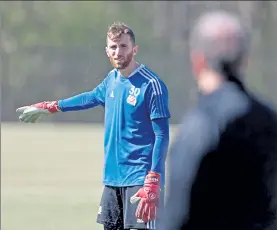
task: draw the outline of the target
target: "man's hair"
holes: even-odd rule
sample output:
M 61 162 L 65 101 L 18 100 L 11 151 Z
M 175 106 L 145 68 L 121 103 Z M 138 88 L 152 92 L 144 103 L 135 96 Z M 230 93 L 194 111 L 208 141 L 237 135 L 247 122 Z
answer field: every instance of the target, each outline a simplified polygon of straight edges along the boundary
M 120 38 L 122 35 L 123 34 L 127 34 L 129 35 L 131 40 L 134 45 L 135 43 L 135 36 L 131 28 L 126 24 L 122 22 L 118 21 L 115 21 L 109 28 L 107 34 L 107 40 L 108 38 L 112 40 Z
M 220 73 L 226 75 L 226 67 L 228 70 L 228 72 L 239 77 L 240 73 L 240 65 L 245 57 L 248 55 L 250 42 L 247 28 L 242 23 L 237 16 L 227 12 L 223 11 L 217 11 L 208 13 L 200 17 L 192 31 L 190 39 L 190 46 L 191 50 L 198 51 L 202 52 L 204 54 L 208 64 L 211 68 Z

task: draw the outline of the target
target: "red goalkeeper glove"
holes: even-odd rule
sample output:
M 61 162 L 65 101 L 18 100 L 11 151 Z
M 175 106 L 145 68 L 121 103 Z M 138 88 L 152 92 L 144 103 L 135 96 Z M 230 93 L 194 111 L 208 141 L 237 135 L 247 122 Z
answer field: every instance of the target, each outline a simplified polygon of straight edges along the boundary
M 131 203 L 135 203 L 139 201 L 139 203 L 136 211 L 136 215 L 137 219 L 143 220 L 145 222 L 152 221 L 156 219 L 156 209 L 157 209 L 159 205 L 160 195 L 160 174 L 153 172 L 149 172 L 149 173 L 146 177 L 144 182 L 144 186 L 134 195 L 130 198 Z
M 19 120 L 26 123 L 34 123 L 38 121 L 43 115 L 46 115 L 53 114 L 60 111 L 60 110 L 58 106 L 58 101 L 46 101 L 42 102 L 27 106 L 24 106 L 17 109 L 16 112 L 18 112 L 23 113 L 19 116 Z

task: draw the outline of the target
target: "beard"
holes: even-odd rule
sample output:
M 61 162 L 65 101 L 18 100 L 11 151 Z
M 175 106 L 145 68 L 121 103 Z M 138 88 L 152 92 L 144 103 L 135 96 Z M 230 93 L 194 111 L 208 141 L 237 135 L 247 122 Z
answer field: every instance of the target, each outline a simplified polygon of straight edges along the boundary
M 131 62 L 133 57 L 133 53 L 131 52 L 125 56 L 127 57 L 125 58 L 124 58 L 118 62 L 111 57 L 109 58 L 111 65 L 115 68 L 119 70 L 124 69 L 129 66 L 130 62 Z

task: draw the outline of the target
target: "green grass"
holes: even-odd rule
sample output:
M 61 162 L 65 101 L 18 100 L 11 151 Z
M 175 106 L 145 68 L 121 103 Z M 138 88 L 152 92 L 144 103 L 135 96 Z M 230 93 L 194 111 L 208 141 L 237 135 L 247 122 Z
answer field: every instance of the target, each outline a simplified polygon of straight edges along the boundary
M 2 163 L 2 203 L 2 230 L 55 230 L 95 230 L 102 229 L 101 225 L 95 223 L 102 187 L 101 181 L 102 177 L 103 147 L 103 130 L 99 127 L 89 125 L 85 126 L 60 126 L 24 125 L 19 124 L 15 125 L 2 125 L 1 145 Z
M 103 230 L 102 226 L 95 222 L 102 190 L 103 146 L 103 129 L 101 125 L 97 126 L 88 124 L 86 125 L 63 125 L 19 124 L 2 124 L 1 129 L 1 188 L 2 192 L 1 197 L 1 229 L 8 230 Z

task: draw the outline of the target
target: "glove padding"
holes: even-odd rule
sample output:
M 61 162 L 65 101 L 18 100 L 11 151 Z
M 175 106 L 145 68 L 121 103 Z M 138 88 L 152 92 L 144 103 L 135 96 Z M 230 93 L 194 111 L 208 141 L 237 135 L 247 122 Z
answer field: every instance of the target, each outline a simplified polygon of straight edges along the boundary
M 136 215 L 137 219 L 143 220 L 145 222 L 152 221 L 156 219 L 156 211 L 159 206 L 160 194 L 160 174 L 153 172 L 149 172 L 149 173 L 146 177 L 144 182 L 144 186 L 140 189 L 139 189 L 137 193 L 130 198 L 130 202 L 134 204 L 135 203 L 139 201 L 139 203 L 136 211 Z
M 44 115 L 48 115 L 53 114 L 60 111 L 59 107 L 58 106 L 58 101 L 46 101 L 38 103 L 32 105 L 20 107 L 15 111 L 18 112 L 23 113 L 19 116 L 19 120 L 26 123 L 34 123 L 38 122 L 40 118 Z

